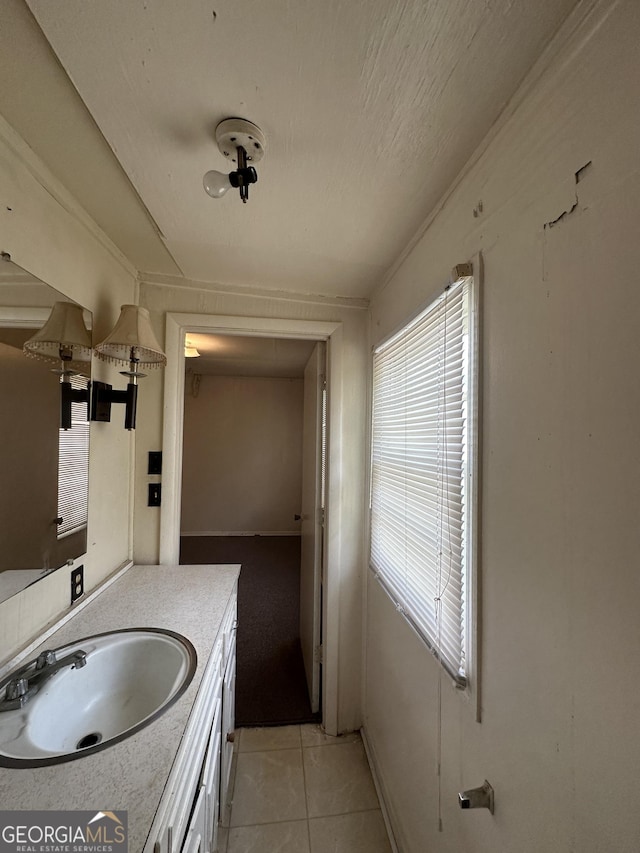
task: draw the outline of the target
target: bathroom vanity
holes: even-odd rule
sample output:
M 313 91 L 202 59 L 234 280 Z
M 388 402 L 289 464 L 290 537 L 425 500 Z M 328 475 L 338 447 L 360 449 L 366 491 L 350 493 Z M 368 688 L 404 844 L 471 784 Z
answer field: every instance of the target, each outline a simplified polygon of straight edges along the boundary
M 188 637 L 198 653 L 195 676 L 182 696 L 158 718 L 131 736 L 100 751 L 67 762 L 38 768 L 0 768 L 0 801 L 3 809 L 127 811 L 130 853 L 212 853 L 216 850 L 218 821 L 225 808 L 233 753 L 237 584 L 240 567 L 233 565 L 200 566 L 133 566 L 67 621 L 39 647 L 29 652 L 29 660 L 46 648 L 56 648 L 99 633 L 141 627 L 163 628 Z

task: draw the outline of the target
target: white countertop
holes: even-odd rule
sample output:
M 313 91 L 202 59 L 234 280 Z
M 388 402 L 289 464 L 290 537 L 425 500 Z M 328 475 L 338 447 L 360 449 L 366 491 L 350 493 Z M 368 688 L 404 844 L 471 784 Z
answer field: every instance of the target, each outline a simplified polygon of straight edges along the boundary
M 186 692 L 161 716 L 136 734 L 104 750 L 71 762 L 35 769 L 9 769 L 0 767 L 0 808 L 29 810 L 76 809 L 101 811 L 128 810 L 129 851 L 136 853 L 142 850 L 187 722 L 209 655 L 220 629 L 225 610 L 239 575 L 240 565 L 198 565 L 194 566 L 133 566 L 44 642 L 43 648 L 55 648 L 95 634 L 124 628 L 143 627 L 165 628 L 185 635 L 195 646 L 198 658 L 196 673 Z M 27 658 L 32 660 L 41 649 L 36 649 Z

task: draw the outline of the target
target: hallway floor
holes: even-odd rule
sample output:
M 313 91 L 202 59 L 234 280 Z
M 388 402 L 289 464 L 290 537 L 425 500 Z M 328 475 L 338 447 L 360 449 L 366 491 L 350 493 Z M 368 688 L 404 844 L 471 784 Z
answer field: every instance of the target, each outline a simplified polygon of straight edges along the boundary
M 277 726 L 315 722 L 319 716 L 312 714 L 299 636 L 300 612 L 300 537 L 296 536 L 198 536 L 181 538 L 180 564 L 213 564 L 241 563 L 238 593 L 237 671 L 235 717 L 237 726 Z
M 274 728 L 247 728 L 235 730 L 239 736 L 229 829 L 220 831 L 219 853 L 392 853 L 362 742 L 358 733 L 337 738 L 325 735 L 317 725 L 294 725 Z

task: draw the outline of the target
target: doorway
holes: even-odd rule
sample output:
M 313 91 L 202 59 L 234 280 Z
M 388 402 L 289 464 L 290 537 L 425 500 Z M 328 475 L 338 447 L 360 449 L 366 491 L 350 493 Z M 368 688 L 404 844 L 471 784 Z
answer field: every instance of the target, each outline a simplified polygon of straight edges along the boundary
M 322 630 L 321 714 L 323 726 L 328 734 L 338 734 L 338 658 L 341 606 L 340 590 L 343 541 L 350 538 L 353 507 L 347 501 L 341 480 L 346 449 L 341 439 L 345 407 L 348 408 L 342 376 L 344 360 L 344 335 L 342 321 L 180 313 L 167 312 L 165 348 L 168 359 L 164 377 L 163 459 L 163 497 L 161 509 L 160 543 L 160 563 L 177 564 L 179 560 L 181 496 L 181 469 L 183 434 L 184 366 L 185 336 L 190 333 L 218 333 L 315 340 L 325 341 L 327 345 L 327 439 L 328 447 L 326 481 L 327 507 L 325 521 L 326 526 L 321 620 Z
M 238 725 L 280 725 L 316 721 L 319 712 L 320 576 L 322 553 L 323 446 L 324 343 L 320 341 L 217 334 L 189 335 L 186 339 L 185 353 L 200 354 L 185 361 L 180 563 L 238 563 L 242 565 L 238 594 L 238 662 L 236 714 Z

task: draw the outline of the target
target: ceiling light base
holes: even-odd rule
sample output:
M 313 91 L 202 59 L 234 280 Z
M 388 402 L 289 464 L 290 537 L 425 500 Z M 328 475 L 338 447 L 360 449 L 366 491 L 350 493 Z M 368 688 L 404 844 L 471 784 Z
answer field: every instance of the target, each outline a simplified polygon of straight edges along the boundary
M 229 118 L 219 123 L 215 132 L 216 142 L 221 153 L 233 163 L 237 163 L 237 148 L 242 147 L 246 152 L 246 159 L 253 164 L 258 163 L 264 155 L 266 147 L 266 139 L 264 134 L 258 126 L 247 120 L 239 118 Z

